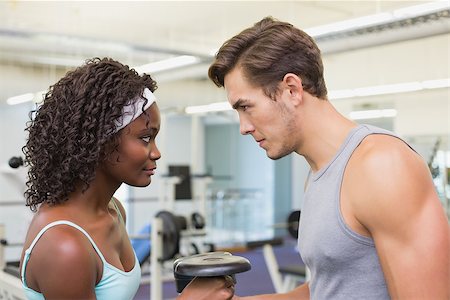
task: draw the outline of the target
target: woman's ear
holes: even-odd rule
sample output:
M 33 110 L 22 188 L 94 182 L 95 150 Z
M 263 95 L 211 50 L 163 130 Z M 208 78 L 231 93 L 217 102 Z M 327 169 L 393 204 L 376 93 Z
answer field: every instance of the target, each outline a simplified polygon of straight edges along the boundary
M 303 99 L 303 92 L 304 92 L 301 78 L 295 74 L 291 73 L 287 73 L 284 77 L 283 80 L 286 90 L 287 93 L 289 93 L 290 100 L 291 100 L 293 105 L 297 105 L 301 103 Z

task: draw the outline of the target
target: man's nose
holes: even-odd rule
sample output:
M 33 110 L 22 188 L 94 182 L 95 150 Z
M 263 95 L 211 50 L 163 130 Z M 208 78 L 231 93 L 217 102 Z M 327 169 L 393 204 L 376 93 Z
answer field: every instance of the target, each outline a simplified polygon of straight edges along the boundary
M 252 123 L 245 119 L 241 118 L 240 119 L 240 132 L 242 135 L 246 135 L 252 133 L 254 130 L 254 125 L 253 127 Z

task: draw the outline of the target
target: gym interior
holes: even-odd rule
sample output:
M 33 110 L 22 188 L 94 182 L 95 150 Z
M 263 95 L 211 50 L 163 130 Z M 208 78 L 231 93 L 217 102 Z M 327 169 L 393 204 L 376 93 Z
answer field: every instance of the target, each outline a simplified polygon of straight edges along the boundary
M 450 213 L 450 5 L 448 1 L 369 1 L 228 1 L 44 2 L 0 1 L 0 268 L 0 299 L 20 299 L 20 283 L 17 267 L 26 231 L 33 214 L 23 203 L 27 170 L 23 163 L 22 149 L 26 140 L 25 126 L 29 118 L 29 112 L 39 104 L 46 89 L 70 70 L 92 57 L 111 57 L 144 73 L 149 72 L 159 85 L 155 94 L 161 113 L 161 129 L 157 142 L 162 155 L 150 187 L 140 188 L 122 185 L 115 196 L 123 202 L 127 215 L 127 229 L 142 266 L 142 282 L 135 299 L 174 299 L 177 295 L 172 266 L 176 258 L 213 251 L 225 251 L 247 258 L 252 269 L 236 275 L 236 294 L 241 296 L 286 291 L 308 277 L 297 248 L 296 237 L 306 178 L 310 169 L 304 158 L 294 154 L 272 161 L 252 138 L 240 135 L 238 115 L 227 102 L 225 90 L 216 88 L 208 78 L 207 71 L 215 53 L 224 41 L 266 16 L 289 22 L 313 36 L 322 52 L 329 99 L 340 113 L 358 122 L 375 125 L 395 132 L 412 145 L 428 164 L 437 191 L 448 218 Z

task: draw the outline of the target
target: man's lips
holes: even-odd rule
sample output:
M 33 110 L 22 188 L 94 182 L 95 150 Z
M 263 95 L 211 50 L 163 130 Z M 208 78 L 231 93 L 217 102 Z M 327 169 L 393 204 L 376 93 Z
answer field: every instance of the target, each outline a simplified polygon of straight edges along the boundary
M 258 146 L 262 147 L 262 145 L 265 140 L 266 139 L 259 139 L 261 140 L 256 140 L 256 142 L 260 145 Z

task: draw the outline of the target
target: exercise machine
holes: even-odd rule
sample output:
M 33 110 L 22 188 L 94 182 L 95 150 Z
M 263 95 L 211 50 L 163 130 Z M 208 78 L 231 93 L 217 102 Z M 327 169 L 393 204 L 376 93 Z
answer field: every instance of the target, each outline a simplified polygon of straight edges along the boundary
M 11 264 L 5 262 L 4 247 L 9 244 L 5 238 L 5 228 L 3 224 L 0 224 L 0 299 L 11 300 L 26 300 L 25 295 L 20 278 L 20 272 L 17 263 Z
M 160 211 L 155 215 L 150 226 L 145 226 L 141 232 L 143 234 L 136 236 L 130 236 L 134 248 L 137 256 L 141 264 L 150 258 L 150 299 L 155 300 L 162 300 L 163 272 L 165 262 L 173 259 L 179 255 L 180 247 L 180 240 L 183 235 L 193 234 L 188 232 L 183 234 L 188 226 L 188 222 L 184 216 L 177 216 L 168 211 Z M 202 225 L 200 220 L 196 220 L 199 222 L 197 226 Z
M 309 280 L 309 272 L 304 264 L 296 264 L 285 266 L 281 266 L 279 265 L 274 252 L 273 246 L 279 245 L 272 242 L 267 242 L 263 245 L 263 253 L 265 262 L 269 272 L 270 277 L 274 286 L 276 293 L 285 293 L 295 288 L 300 283 Z M 288 216 L 286 223 L 280 224 L 275 224 L 276 227 L 281 227 L 286 228 L 290 236 L 296 240 L 298 239 L 298 227 L 301 214 L 300 210 L 293 210 Z

